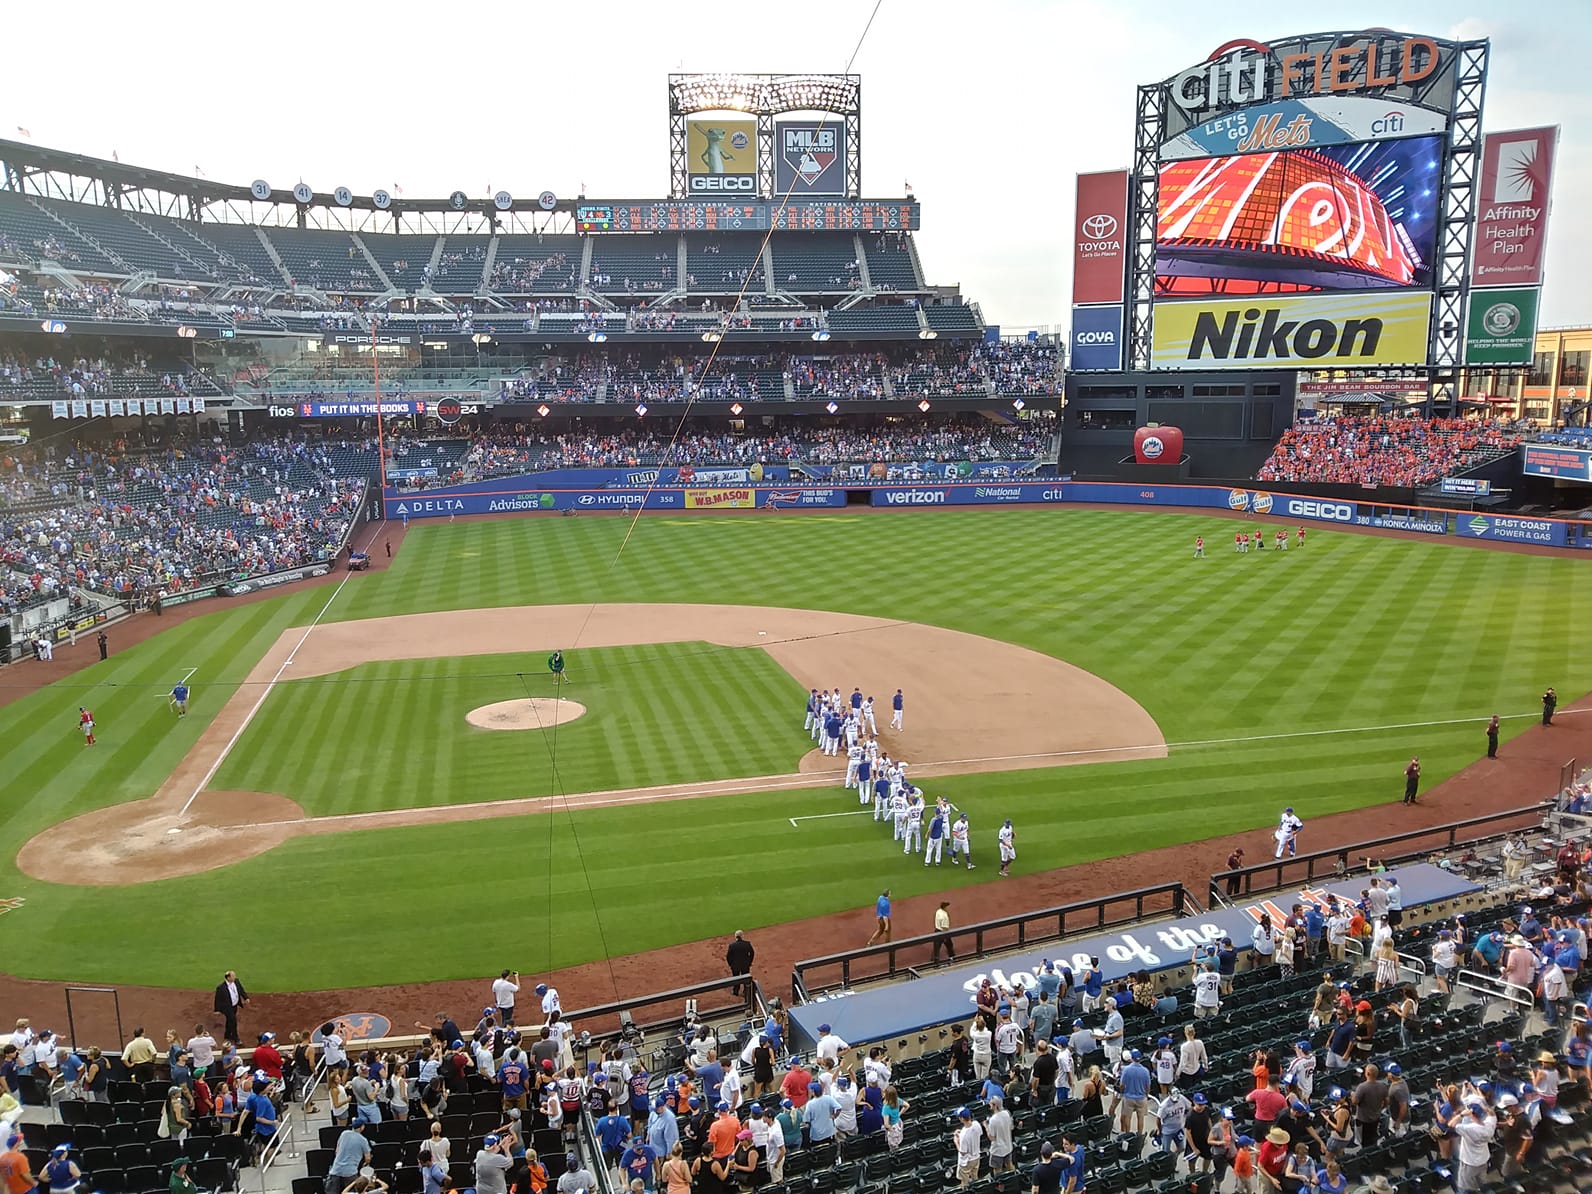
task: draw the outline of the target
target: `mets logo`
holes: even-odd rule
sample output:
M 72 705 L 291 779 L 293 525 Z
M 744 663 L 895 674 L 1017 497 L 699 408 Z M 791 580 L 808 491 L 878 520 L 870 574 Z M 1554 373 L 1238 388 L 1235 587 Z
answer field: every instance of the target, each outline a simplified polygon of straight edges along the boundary
M 1250 497 L 1248 491 L 1236 489 L 1229 492 L 1227 505 L 1233 510 L 1244 510 L 1248 508 Z
M 329 1017 L 333 1023 L 345 1027 L 344 1039 L 348 1042 L 369 1040 L 387 1037 L 391 1029 L 391 1022 L 387 1017 L 371 1012 L 352 1012 Z M 312 1035 L 312 1040 L 318 1042 L 322 1039 L 322 1035 L 318 1029 Z
M 802 498 L 801 491 L 772 490 L 767 493 L 766 504 L 768 508 L 787 508 L 799 505 Z
M 1142 453 L 1148 459 L 1157 459 L 1164 453 L 1165 446 L 1161 438 L 1154 436 L 1148 436 L 1142 442 Z
M 1252 509 L 1257 514 L 1267 514 L 1272 510 L 1273 498 L 1269 493 L 1256 493 L 1253 498 Z
M 25 898 L 19 897 L 9 897 L 7 898 L 0 898 L 0 915 L 21 908 L 26 902 Z

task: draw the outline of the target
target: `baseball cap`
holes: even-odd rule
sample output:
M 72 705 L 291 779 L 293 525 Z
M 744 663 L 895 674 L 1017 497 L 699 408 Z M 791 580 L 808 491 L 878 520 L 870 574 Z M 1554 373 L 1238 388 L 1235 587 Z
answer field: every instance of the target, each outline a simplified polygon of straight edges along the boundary
M 1080 1018 L 1075 1018 L 1073 1022 L 1073 1028 L 1079 1028 L 1083 1027 L 1084 1021 Z
M 552 1060 L 549 1059 L 542 1062 L 542 1067 L 545 1072 L 553 1072 L 555 1067 Z
M 665 1095 L 661 1094 L 656 1096 L 653 1104 L 655 1108 L 661 1108 L 666 1105 L 667 1099 Z
M 821 1093 L 823 1089 L 822 1083 L 816 1081 L 809 1083 L 809 1092 Z
M 64 1142 L 52 1148 L 52 1155 L 61 1155 L 70 1152 L 72 1145 L 68 1142 Z
M 956 1110 L 955 1115 L 959 1118 L 968 1119 L 972 1117 L 972 1113 L 968 1107 L 964 1105 Z
M 735 1138 L 738 1140 L 747 1140 L 752 1139 L 753 1135 L 749 1129 L 743 1129 L 737 1133 Z
M 1506 1040 L 1498 1042 L 1497 1047 L 1498 1052 L 1507 1053 L 1513 1052 L 1513 1044 Z
M 487 1006 L 483 1008 L 482 1015 L 485 1016 L 489 1016 L 495 1014 L 497 1010 L 495 1006 Z
M 1390 1062 L 1386 1068 L 1386 1073 L 1393 1076 L 1399 1076 L 1402 1072 L 1401 1066 L 1396 1062 Z
M 459 1039 L 455 1039 L 452 1043 L 452 1048 L 459 1049 L 464 1047 L 464 1042 Z
M 1158 1047 L 1164 1047 L 1172 1045 L 1172 1037 L 1162 1035 L 1158 1040 Z
M 836 1079 L 836 1084 L 842 1089 L 846 1089 L 850 1087 L 851 1083 L 849 1078 L 843 1075 Z
M 1367 1001 L 1362 1000 L 1355 1004 L 1355 1010 L 1358 1012 L 1367 1012 L 1372 1010 L 1372 1005 Z
M 781 1100 L 781 1107 L 785 1109 L 790 1109 L 794 1107 L 793 1100 L 786 1098 Z
M 495 1134 L 489 1134 L 483 1138 L 483 1147 L 490 1148 L 494 1147 L 500 1143 L 500 1137 Z
M 1300 1039 L 1295 1042 L 1295 1047 L 1302 1050 L 1309 1051 L 1313 1048 L 1310 1041 L 1306 1039 Z
M 1342 1088 L 1338 1087 L 1332 1087 L 1328 1093 L 1328 1098 L 1333 1101 L 1341 1101 L 1344 1096 L 1344 1092 Z
M 548 986 L 545 984 L 538 984 L 535 988 L 535 993 L 538 995 L 545 995 L 548 991 Z M 573 1154 L 570 1160 L 574 1160 Z
M 827 1023 L 823 1023 L 818 1026 L 818 1032 L 825 1034 L 831 1032 L 831 1025 Z
M 1240 1135 L 1235 1139 L 1235 1144 L 1240 1147 L 1248 1147 L 1254 1145 L 1254 1139 L 1247 1135 Z
M 276 1039 L 276 1034 L 270 1031 L 259 1034 L 258 1038 L 260 1043 L 263 1044 Z
M 698 1109 L 701 1105 L 701 1100 L 699 1096 L 693 1095 L 688 1098 L 688 1106 L 693 1109 Z
M 1191 1101 L 1196 1105 L 1203 1106 L 1208 1104 L 1208 1097 L 1202 1092 L 1195 1092 L 1192 1097 Z
M 728 1101 L 720 1099 L 715 1105 L 715 1110 L 722 1112 L 731 1110 Z
M 1140 1049 L 1132 1049 L 1130 1052 L 1130 1056 L 1131 1060 L 1136 1061 L 1140 1060 L 1142 1056 Z
M 763 1109 L 760 1103 L 754 1102 L 749 1106 L 749 1114 L 754 1116 L 762 1114 Z
M 1499 1108 L 1517 1107 L 1519 1103 L 1518 1099 L 1512 1095 L 1506 1093 L 1498 1097 L 1497 1104 Z

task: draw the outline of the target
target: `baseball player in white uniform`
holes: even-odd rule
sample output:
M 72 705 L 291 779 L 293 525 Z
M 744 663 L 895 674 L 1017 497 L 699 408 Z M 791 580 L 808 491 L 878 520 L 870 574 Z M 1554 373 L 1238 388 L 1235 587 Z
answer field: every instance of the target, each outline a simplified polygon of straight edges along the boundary
M 874 697 L 868 696 L 865 700 L 862 707 L 862 713 L 867 723 L 870 735 L 877 735 L 877 730 L 874 713 Z
M 1280 859 L 1286 850 L 1291 856 L 1297 854 L 1297 837 L 1303 826 L 1302 820 L 1295 815 L 1294 810 L 1291 806 L 1285 809 L 1280 818 L 1278 828 L 1274 834 L 1276 848 L 1274 857 Z
M 819 704 L 819 695 L 816 689 L 811 689 L 806 703 L 806 714 L 803 727 L 804 731 L 811 731 L 814 721 L 818 714 Z
M 810 726 L 811 737 L 814 742 L 819 742 L 823 731 L 823 726 L 828 705 L 827 695 L 820 692 L 816 696 L 814 711 Z
M 902 836 L 904 854 L 913 854 L 922 851 L 922 824 L 925 808 L 923 797 L 918 790 L 914 789 L 909 802 L 905 830 Z
M 857 784 L 858 768 L 863 756 L 863 749 L 853 740 L 847 750 L 848 765 L 845 780 L 843 786 L 849 788 Z
M 998 834 L 999 844 L 1000 868 L 998 873 L 1002 876 L 1009 876 L 1009 865 L 1016 857 L 1014 830 L 1010 819 L 1006 819 Z
M 858 743 L 860 731 L 860 717 L 855 713 L 849 713 L 846 718 L 844 725 L 844 733 L 848 748 L 854 746 Z
M 893 840 L 901 840 L 905 837 L 906 823 L 910 802 L 904 789 L 897 787 L 892 794 L 890 802 L 890 808 L 893 825 Z
M 952 826 L 952 840 L 951 845 L 953 865 L 960 865 L 961 857 L 965 856 L 967 860 L 966 867 L 970 870 L 975 868 L 971 860 L 968 818 L 964 812 L 959 814 Z

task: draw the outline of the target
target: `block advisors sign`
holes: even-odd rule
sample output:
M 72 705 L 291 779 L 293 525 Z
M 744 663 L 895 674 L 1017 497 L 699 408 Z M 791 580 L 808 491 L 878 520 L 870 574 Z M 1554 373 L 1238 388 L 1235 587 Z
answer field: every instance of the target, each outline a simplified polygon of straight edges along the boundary
M 1154 310 L 1152 368 L 1352 368 L 1425 364 L 1427 354 L 1431 294 L 1406 292 L 1381 293 L 1363 292 L 1285 296 L 1253 296 L 1229 300 L 1156 303 Z
M 1472 256 L 1472 284 L 1476 286 L 1523 285 L 1540 284 L 1543 279 L 1546 234 L 1557 133 L 1556 126 L 1488 134 L 1484 139 L 1476 238 Z
M 1540 290 L 1536 286 L 1493 290 L 1474 290 L 1470 293 L 1464 358 L 1467 365 L 1529 365 L 1534 360 L 1534 346 Z

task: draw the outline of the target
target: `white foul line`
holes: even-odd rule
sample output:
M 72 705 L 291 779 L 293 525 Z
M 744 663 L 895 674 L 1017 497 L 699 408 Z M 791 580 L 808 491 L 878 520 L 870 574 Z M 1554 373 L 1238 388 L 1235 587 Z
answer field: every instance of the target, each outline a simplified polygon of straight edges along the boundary
M 797 822 L 807 820 L 868 815 L 869 809 L 861 809 L 852 811 L 787 818 L 793 828 L 799 827 Z
M 179 683 L 186 683 L 197 670 L 195 667 L 190 667 L 180 679 Z
M 185 816 L 199 794 L 210 782 L 256 714 L 266 698 L 287 667 L 292 664 L 297 652 L 303 645 L 353 574 L 349 572 L 336 587 L 272 678 L 263 688 L 242 722 L 228 740 L 180 810 L 179 817 Z

